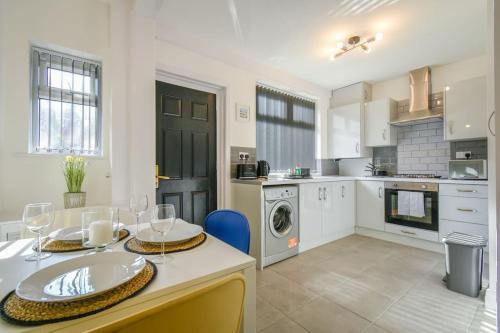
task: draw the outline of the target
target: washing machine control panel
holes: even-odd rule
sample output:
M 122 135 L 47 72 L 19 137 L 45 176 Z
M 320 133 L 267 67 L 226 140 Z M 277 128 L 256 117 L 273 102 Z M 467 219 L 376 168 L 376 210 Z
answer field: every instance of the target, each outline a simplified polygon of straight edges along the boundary
M 289 198 L 296 197 L 298 193 L 298 191 L 297 187 L 268 187 L 264 189 L 265 193 L 265 200 L 269 200 L 267 201 L 274 200 L 287 199 Z

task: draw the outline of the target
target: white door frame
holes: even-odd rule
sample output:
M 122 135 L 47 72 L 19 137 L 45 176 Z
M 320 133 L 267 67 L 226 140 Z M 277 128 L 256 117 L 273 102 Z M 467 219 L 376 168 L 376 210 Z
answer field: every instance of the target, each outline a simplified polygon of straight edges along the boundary
M 216 139 L 217 143 L 216 156 L 217 194 L 217 208 L 228 207 L 228 194 L 229 168 L 229 150 L 227 145 L 228 129 L 228 119 L 226 109 L 226 102 L 227 88 L 219 85 L 187 77 L 162 70 L 157 68 L 156 73 L 156 80 L 167 83 L 215 94 L 216 96 Z

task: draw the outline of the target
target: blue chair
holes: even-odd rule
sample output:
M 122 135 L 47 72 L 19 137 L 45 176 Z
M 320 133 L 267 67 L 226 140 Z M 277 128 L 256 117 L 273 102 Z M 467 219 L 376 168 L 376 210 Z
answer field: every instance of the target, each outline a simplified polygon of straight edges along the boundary
M 250 235 L 249 223 L 246 217 L 240 212 L 233 210 L 223 209 L 214 211 L 207 215 L 204 222 L 206 232 L 232 246 L 247 254 L 249 253 Z

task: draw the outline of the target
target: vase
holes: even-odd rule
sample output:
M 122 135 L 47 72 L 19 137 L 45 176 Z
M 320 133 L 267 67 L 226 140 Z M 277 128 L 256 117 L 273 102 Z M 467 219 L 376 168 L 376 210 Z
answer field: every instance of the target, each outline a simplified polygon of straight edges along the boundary
M 74 193 L 70 192 L 65 192 L 64 195 L 64 205 L 65 209 L 74 208 L 84 207 L 85 206 L 86 196 L 86 192 L 78 192 Z

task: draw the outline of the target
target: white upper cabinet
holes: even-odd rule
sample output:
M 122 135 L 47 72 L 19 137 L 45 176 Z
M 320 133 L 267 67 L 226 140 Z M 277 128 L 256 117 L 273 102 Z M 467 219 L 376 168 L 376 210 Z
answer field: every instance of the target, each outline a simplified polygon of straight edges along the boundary
M 445 88 L 444 95 L 444 100 L 445 140 L 461 140 L 468 139 L 483 138 L 487 136 L 486 105 L 486 78 L 483 76 L 458 82 Z
M 364 103 L 355 103 L 352 104 L 336 107 L 328 112 L 328 157 L 333 159 L 346 158 L 370 157 L 372 152 L 365 146 L 364 133 L 364 113 L 363 111 Z
M 365 144 L 367 147 L 388 146 L 393 146 L 397 144 L 397 128 L 389 125 L 391 113 L 397 112 L 397 108 L 396 101 L 388 98 L 377 100 L 366 103 L 365 110 Z

